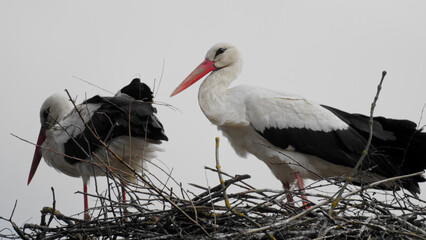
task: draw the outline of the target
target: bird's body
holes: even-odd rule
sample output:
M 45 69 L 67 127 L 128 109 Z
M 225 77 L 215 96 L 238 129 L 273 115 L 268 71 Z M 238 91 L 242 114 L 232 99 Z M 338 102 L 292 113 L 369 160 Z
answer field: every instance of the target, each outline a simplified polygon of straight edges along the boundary
M 144 161 L 155 157 L 155 152 L 159 150 L 158 144 L 153 144 L 143 135 L 135 135 L 131 137 L 127 134 L 116 136 L 108 136 L 110 130 L 114 131 L 117 126 L 104 121 L 94 122 L 95 118 L 104 117 L 103 120 L 116 122 L 120 119 L 110 119 L 109 115 L 104 115 L 107 107 L 113 106 L 121 101 L 126 104 L 120 108 L 127 108 L 134 107 L 135 113 L 137 102 L 133 102 L 126 99 L 110 98 L 99 98 L 96 103 L 84 103 L 76 107 L 79 111 L 73 110 L 48 131 L 46 131 L 46 139 L 42 145 L 42 155 L 48 165 L 63 173 L 72 177 L 82 177 L 84 182 L 88 183 L 90 176 L 105 176 L 106 172 L 104 165 L 128 178 L 134 174 L 111 153 L 116 153 L 127 163 L 134 169 L 142 169 Z M 103 141 L 110 150 L 106 150 L 101 144 L 99 140 Z M 92 123 L 95 124 L 92 129 L 96 135 L 94 137 L 90 129 Z M 139 127 L 142 128 L 148 122 L 141 122 Z M 123 131 L 129 127 L 123 126 Z M 125 111 L 120 115 L 126 115 Z M 97 165 L 94 169 L 93 164 Z M 105 99 L 104 103 L 100 102 Z M 123 121 L 127 121 L 124 117 Z
M 61 94 L 55 94 L 48 98 L 43 104 L 40 112 L 40 116 L 42 125 L 28 181 L 29 184 L 36 170 L 42 156 L 48 165 L 69 176 L 82 178 L 85 188 L 91 176 L 104 176 L 110 171 L 120 177 L 129 180 L 133 180 L 134 174 L 130 167 L 139 172 L 143 170 L 144 162 L 155 157 L 155 152 L 159 150 L 158 144 L 167 139 L 162 125 L 155 115 L 156 110 L 152 105 L 152 93 L 148 86 L 136 79 L 113 97 L 104 97 L 96 96 L 89 99 L 74 108 L 71 102 Z
M 182 91 L 211 71 L 200 86 L 198 98 L 201 109 L 208 119 L 222 131 L 238 154 L 243 157 L 250 153 L 266 163 L 274 174 L 286 188 L 298 178 L 321 179 L 330 177 L 347 176 L 356 164 L 366 145 L 369 132 L 368 117 L 358 114 L 350 114 L 331 107 L 321 105 L 296 95 L 245 85 L 239 85 L 230 88 L 230 83 L 240 74 L 242 62 L 238 50 L 229 44 L 215 44 L 208 52 L 205 61 L 201 64 L 177 87 L 172 96 Z M 426 134 L 416 129 L 416 124 L 406 120 L 397 120 L 375 117 L 373 141 L 368 157 L 360 168 L 364 174 L 357 176 L 359 183 L 420 171 L 426 168 Z M 425 180 L 422 176 L 402 180 L 401 186 L 415 193 L 419 192 L 418 182 Z

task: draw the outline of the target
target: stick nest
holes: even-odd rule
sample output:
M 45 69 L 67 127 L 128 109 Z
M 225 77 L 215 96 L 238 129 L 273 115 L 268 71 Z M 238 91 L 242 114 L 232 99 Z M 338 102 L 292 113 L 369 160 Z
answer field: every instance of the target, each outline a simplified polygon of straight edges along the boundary
M 179 188 L 178 193 L 164 183 L 160 189 L 154 186 L 148 175 L 142 175 L 146 184 L 126 185 L 131 200 L 126 203 L 114 200 L 110 196 L 115 195 L 120 199 L 120 191 L 115 187 L 109 187 L 104 194 L 89 196 L 96 199 L 97 204 L 91 211 L 92 219 L 88 221 L 75 217 L 65 216 L 55 209 L 55 198 L 52 207 L 44 207 L 41 211 L 41 224 L 27 223 L 20 228 L 10 219 L 1 218 L 11 223 L 14 231 L 3 229 L 0 233 L 0 237 L 11 239 L 129 239 L 148 239 L 152 240 L 167 239 L 426 239 L 426 202 L 402 191 L 382 191 L 370 189 L 371 184 L 360 187 L 351 186 L 340 200 L 331 215 L 330 210 L 335 196 L 323 193 L 324 185 L 343 186 L 337 181 L 323 181 L 315 182 L 307 187 L 311 207 L 308 209 L 301 204 L 300 192 L 294 190 L 290 191 L 263 189 L 256 189 L 247 184 L 248 175 L 233 176 L 220 172 L 226 178 L 223 183 L 213 187 L 205 187 L 194 184 L 189 184 L 200 194 L 194 194 L 173 180 Z M 287 204 L 286 197 L 290 193 L 294 195 L 295 202 Z M 206 167 L 210 171 L 219 172 L 215 169 Z

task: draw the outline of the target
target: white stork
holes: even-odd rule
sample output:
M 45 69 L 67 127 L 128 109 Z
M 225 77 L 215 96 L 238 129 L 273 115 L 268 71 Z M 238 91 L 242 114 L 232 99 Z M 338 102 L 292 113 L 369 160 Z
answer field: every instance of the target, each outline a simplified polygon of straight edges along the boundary
M 345 176 L 351 173 L 366 145 L 369 133 L 368 117 L 360 114 L 352 114 L 327 106 L 317 104 L 300 96 L 246 85 L 241 85 L 229 88 L 232 81 L 237 78 L 243 66 L 239 51 L 234 46 L 224 43 L 220 43 L 213 46 L 207 53 L 204 61 L 172 92 L 171 97 L 182 91 L 210 72 L 199 88 L 198 98 L 201 109 L 206 116 L 229 140 L 238 155 L 245 157 L 249 152 L 266 163 L 273 173 L 282 183 L 285 189 L 290 189 L 290 184 L 298 180 L 300 190 L 304 192 L 302 178 L 317 180 L 330 177 Z M 426 133 L 416 129 L 416 124 L 407 120 L 389 119 L 377 116 L 374 120 L 374 135 L 368 156 L 361 166 L 364 173 L 353 180 L 359 183 L 421 171 L 426 168 Z M 415 194 L 420 192 L 419 183 L 425 181 L 423 175 L 401 180 L 397 185 Z M 388 189 L 396 185 L 380 186 Z
M 130 84 L 123 88 L 113 97 L 107 97 L 95 96 L 87 100 L 75 108 L 67 98 L 60 94 L 55 94 L 46 99 L 41 108 L 40 113 L 41 127 L 28 180 L 29 185 L 36 171 L 42 156 L 48 165 L 69 176 L 82 178 L 84 186 L 84 216 L 86 220 L 90 219 L 88 212 L 87 184 L 91 176 L 105 176 L 107 171 L 111 170 L 124 179 L 133 180 L 134 173 L 106 148 L 106 146 L 126 163 L 136 170 L 141 171 L 145 160 L 155 157 L 155 151 L 159 150 L 158 144 L 163 140 L 168 141 L 161 123 L 155 115 L 156 109 L 152 106 L 153 96 L 149 87 L 138 79 L 134 79 Z M 125 192 L 123 187 L 123 201 L 125 201 Z

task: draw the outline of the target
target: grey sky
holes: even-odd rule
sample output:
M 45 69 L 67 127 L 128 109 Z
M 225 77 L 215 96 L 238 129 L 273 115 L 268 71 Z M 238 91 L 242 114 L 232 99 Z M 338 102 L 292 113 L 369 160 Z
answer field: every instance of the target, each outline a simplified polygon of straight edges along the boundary
M 124 2 L 88 1 L 0 1 L 0 65 L 2 121 L 0 128 L 1 151 L 0 186 L 0 216 L 8 217 L 17 198 L 18 204 L 14 219 L 19 225 L 31 217 L 31 222 L 39 222 L 39 209 L 52 203 L 50 187 L 55 187 L 57 208 L 67 215 L 82 211 L 82 196 L 73 192 L 81 191 L 83 181 L 60 174 L 42 162 L 31 184 L 26 185 L 34 147 L 11 136 L 10 132 L 35 143 L 39 128 L 39 109 L 44 99 L 53 93 L 68 89 L 73 96 L 78 96 L 77 103 L 95 94 L 110 94 L 76 79 L 80 78 L 114 92 L 130 82 L 133 77 L 139 77 L 150 86 L 163 75 L 156 99 L 178 108 L 180 112 L 158 105 L 158 115 L 164 125 L 170 140 L 164 147 L 165 151 L 158 158 L 173 171 L 174 178 L 189 188 L 187 183 L 194 182 L 213 185 L 217 184 L 216 176 L 205 172 L 204 166 L 214 166 L 214 137 L 221 135 L 200 111 L 197 101 L 198 84 L 170 99 L 169 94 L 203 59 L 207 50 L 216 42 L 229 42 L 237 46 L 243 54 L 244 62 L 243 72 L 235 84 L 246 83 L 298 94 L 320 103 L 329 105 L 351 112 L 368 113 L 382 69 L 388 72 L 375 114 L 396 118 L 404 118 L 419 122 L 426 99 L 425 91 L 426 83 L 426 1 L 219 1 L 128 1 Z M 222 169 L 231 174 L 249 174 L 253 177 L 249 182 L 257 187 L 281 189 L 281 185 L 262 162 L 252 157 L 241 159 L 234 152 L 223 137 L 221 147 Z M 422 184 L 422 198 L 426 200 L 426 185 Z M 94 191 L 92 184 L 88 191 Z

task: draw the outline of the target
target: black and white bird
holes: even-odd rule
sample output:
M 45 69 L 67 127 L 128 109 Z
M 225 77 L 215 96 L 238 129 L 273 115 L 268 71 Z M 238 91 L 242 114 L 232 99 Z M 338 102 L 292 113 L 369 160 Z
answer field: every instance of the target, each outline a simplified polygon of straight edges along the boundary
M 369 118 L 363 115 L 348 113 L 329 106 L 320 105 L 297 95 L 245 85 L 240 85 L 230 88 L 231 82 L 236 79 L 242 69 L 242 61 L 239 51 L 234 46 L 224 43 L 220 43 L 213 46 L 207 53 L 204 61 L 172 92 L 171 97 L 182 91 L 210 72 L 199 88 L 198 98 L 201 109 L 206 116 L 228 139 L 238 155 L 245 157 L 249 152 L 266 163 L 273 173 L 282 183 L 284 188 L 289 189 L 291 184 L 298 180 L 299 188 L 303 188 L 302 178 L 317 180 L 330 177 L 348 176 L 357 162 L 366 146 L 369 133 Z M 363 162 L 361 169 L 364 174 L 353 180 L 359 183 L 422 171 L 426 168 L 426 134 L 411 121 L 391 119 L 382 117 L 374 117 L 374 135 L 368 156 Z M 404 188 L 415 194 L 420 192 L 419 183 L 425 181 L 424 176 L 416 176 L 396 182 L 397 188 Z M 395 187 L 394 184 L 380 187 L 388 188 Z
M 48 165 L 69 176 L 82 178 L 84 186 L 84 192 L 87 193 L 87 184 L 91 176 L 104 176 L 110 170 L 115 174 L 127 180 L 133 180 L 135 174 L 112 153 L 114 153 L 136 171 L 142 171 L 144 162 L 155 157 L 156 151 L 161 150 L 158 145 L 163 141 L 167 141 L 163 126 L 155 114 L 157 109 L 152 106 L 153 100 L 153 94 L 150 88 L 138 79 L 134 79 L 130 84 L 123 88 L 113 97 L 94 96 L 76 107 L 62 94 L 55 94 L 47 98 L 41 107 L 40 114 L 41 127 L 28 180 L 29 185 L 43 156 Z M 84 207 L 85 219 L 90 219 L 88 212 L 88 198 L 84 194 Z M 125 201 L 125 192 L 123 188 L 123 201 Z

